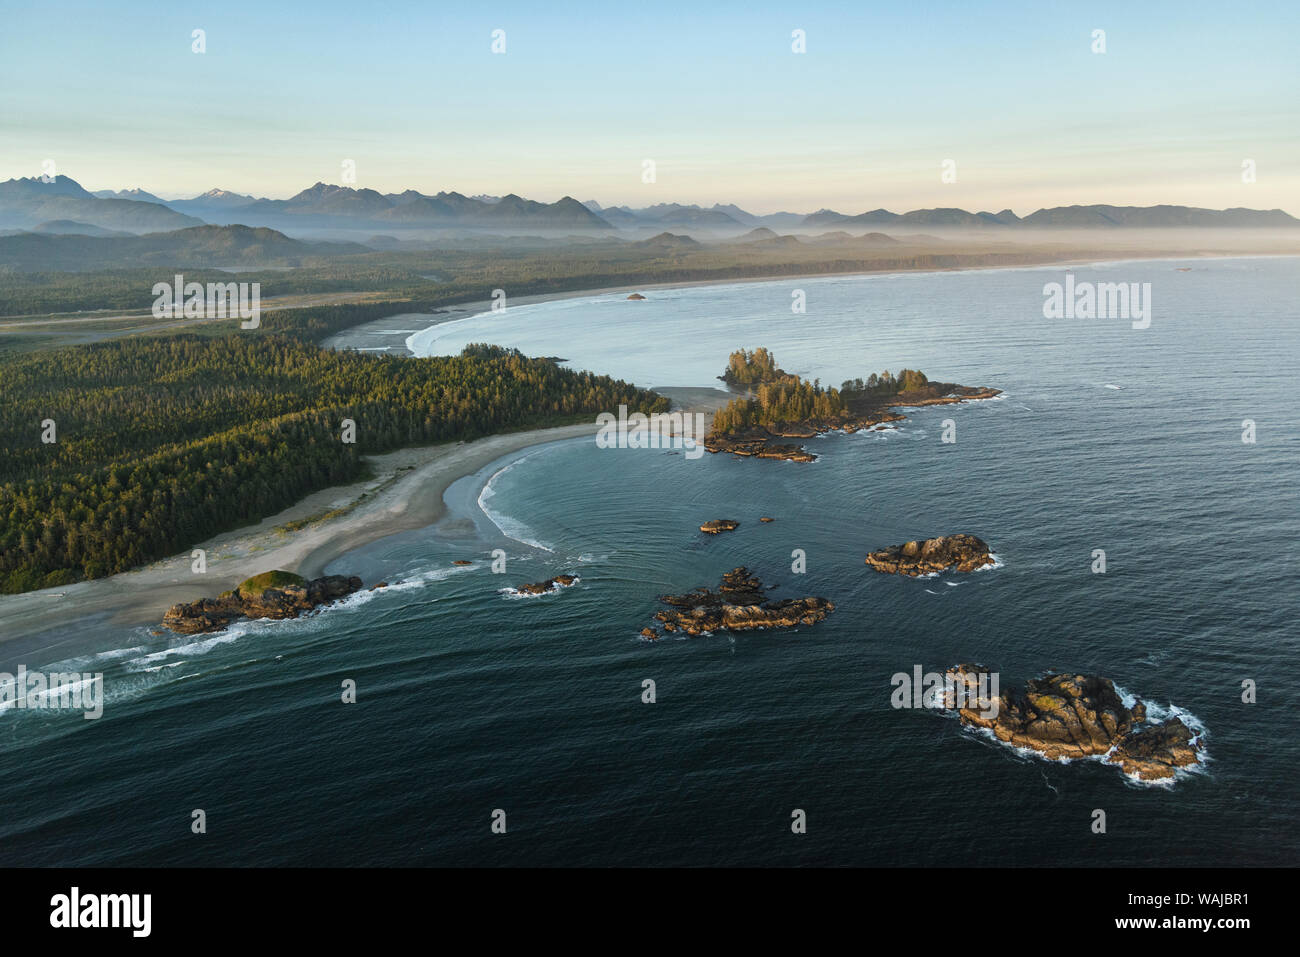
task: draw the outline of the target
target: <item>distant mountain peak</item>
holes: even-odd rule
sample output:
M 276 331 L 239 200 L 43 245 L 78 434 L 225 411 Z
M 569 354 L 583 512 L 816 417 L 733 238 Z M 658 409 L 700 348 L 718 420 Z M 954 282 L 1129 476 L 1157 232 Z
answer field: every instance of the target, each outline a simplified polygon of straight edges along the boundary
M 82 198 L 94 198 L 92 194 L 81 186 L 78 182 L 63 174 L 59 174 L 48 181 L 40 176 L 13 178 L 0 184 L 0 189 L 7 193 L 41 196 L 74 196 Z
M 767 227 L 758 227 L 730 241 L 737 243 L 750 243 L 760 241 L 765 241 L 778 238 L 778 234 L 773 230 Z
M 675 234 L 665 231 L 635 244 L 639 246 L 699 246 L 698 242 L 689 236 Z
M 118 191 L 110 190 L 98 190 L 93 193 L 96 198 L 123 199 L 155 203 L 165 203 L 162 199 L 140 188 L 132 188 Z

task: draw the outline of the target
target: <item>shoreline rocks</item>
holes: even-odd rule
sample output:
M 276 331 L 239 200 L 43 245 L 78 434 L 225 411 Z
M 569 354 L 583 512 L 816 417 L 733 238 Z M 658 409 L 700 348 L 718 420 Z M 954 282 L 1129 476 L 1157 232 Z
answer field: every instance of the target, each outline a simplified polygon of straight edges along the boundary
M 733 434 L 709 433 L 704 440 L 704 448 L 710 453 L 727 452 L 740 457 L 749 457 L 786 460 L 801 462 L 815 462 L 817 457 L 800 446 L 791 444 L 776 443 L 771 440 L 778 436 L 765 428 L 760 427 Z
M 178 603 L 167 610 L 162 621 L 163 625 L 180 634 L 197 634 L 220 630 L 240 619 L 293 619 L 359 590 L 364 586 L 360 577 L 333 575 L 307 581 L 283 571 L 266 575 L 282 576 L 295 581 L 266 588 L 257 587 L 258 579 L 267 578 L 265 574 L 248 580 L 232 591 L 223 593 L 216 599 L 204 598 L 192 603 Z
M 945 706 L 952 710 L 958 703 L 953 688 L 962 686 L 968 706 L 955 709 L 962 724 L 987 730 L 1003 743 L 1036 751 L 1051 761 L 1095 757 L 1121 768 L 1123 772 L 1146 782 L 1174 778 L 1176 768 L 1199 764 L 1202 750 L 1197 734 L 1178 716 L 1156 723 L 1150 721 L 1146 706 L 1139 700 L 1127 707 L 1111 679 L 1092 675 L 1051 673 L 1027 682 L 1024 692 L 1009 690 L 998 697 L 992 709 L 988 700 L 977 700 L 980 675 L 990 675 L 989 669 L 964 663 L 948 670 Z
M 814 624 L 823 620 L 835 609 L 834 604 L 827 599 L 815 596 L 771 601 L 766 599 L 766 586 L 743 565 L 724 574 L 717 592 L 702 586 L 681 595 L 663 595 L 658 599 L 672 608 L 655 613 L 654 618 L 668 634 L 679 632 L 693 636 L 721 630 L 744 631 L 762 628 L 791 627 Z
M 989 547 L 982 539 L 965 532 L 923 540 L 911 541 L 872 552 L 865 558 L 865 563 L 879 573 L 908 575 L 914 577 L 936 573 L 951 569 L 961 572 L 970 572 L 994 563 Z

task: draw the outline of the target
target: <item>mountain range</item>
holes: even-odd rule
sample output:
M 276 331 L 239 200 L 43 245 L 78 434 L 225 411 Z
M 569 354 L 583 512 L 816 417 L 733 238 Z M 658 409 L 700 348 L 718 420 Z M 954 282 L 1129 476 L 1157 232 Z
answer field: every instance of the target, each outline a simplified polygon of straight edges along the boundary
M 527 229 L 561 229 L 569 231 L 610 230 L 614 227 L 568 196 L 548 205 L 516 196 L 470 198 L 454 191 L 427 195 L 414 190 L 385 194 L 369 189 L 318 183 L 286 200 L 257 199 L 216 189 L 190 200 L 168 202 L 170 208 L 219 224 L 234 223 L 268 225 L 278 228 L 311 227 L 323 228 L 384 227 Z
M 40 178 L 11 179 L 0 184 L 0 228 L 68 233 L 84 226 L 86 235 L 102 235 L 102 230 L 144 233 L 183 229 L 206 224 L 260 226 L 283 230 L 359 229 L 392 231 L 404 229 L 583 234 L 607 234 L 623 230 L 650 235 L 673 229 L 736 235 L 758 228 L 781 230 L 869 227 L 922 227 L 994 233 L 1022 229 L 1191 228 L 1296 228 L 1300 220 L 1280 210 L 1212 209 L 1166 205 L 1139 207 L 1096 205 L 1044 208 L 1021 218 L 1009 208 L 996 213 L 937 208 L 898 213 L 881 208 L 854 215 L 823 209 L 808 215 L 789 212 L 754 215 L 733 204 L 705 207 L 667 202 L 640 208 L 621 206 L 604 207 L 592 199 L 583 204 L 567 196 L 553 203 L 534 202 L 512 193 L 501 197 L 442 191 L 431 195 L 412 190 L 385 194 L 371 189 L 318 183 L 283 201 L 214 189 L 188 200 L 164 200 L 142 189 L 88 191 L 62 174 L 47 182 Z
M 113 196 L 96 196 L 68 177 L 60 175 L 46 182 L 36 177 L 0 181 L 0 228 L 30 229 L 54 221 L 71 221 L 107 229 L 139 233 L 180 229 L 191 226 L 203 225 L 203 221 L 170 208 L 159 202 Z
M 922 209 L 900 214 L 882 208 L 852 216 L 829 210 L 821 210 L 805 218 L 803 226 L 917 226 L 971 228 L 1027 227 L 1032 228 L 1171 228 L 1188 227 L 1285 228 L 1300 225 L 1300 221 L 1281 210 L 1264 211 L 1241 208 L 1218 210 L 1168 205 L 1145 207 L 1121 207 L 1106 205 L 1075 206 L 1042 209 L 1022 218 L 1008 208 L 997 213 L 985 212 L 972 213 L 958 208 Z

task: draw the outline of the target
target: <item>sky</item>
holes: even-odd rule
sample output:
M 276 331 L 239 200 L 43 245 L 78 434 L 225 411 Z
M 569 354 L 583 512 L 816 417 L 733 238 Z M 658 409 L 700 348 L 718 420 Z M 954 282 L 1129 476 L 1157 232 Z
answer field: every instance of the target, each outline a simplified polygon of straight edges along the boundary
M 6 2 L 0 28 L 0 178 L 40 175 L 45 161 L 90 189 L 139 187 L 170 200 L 215 188 L 283 199 L 319 181 L 342 183 L 345 160 L 354 162 L 358 188 L 522 195 L 548 203 L 566 195 L 607 205 L 733 202 L 754 212 L 956 207 L 1027 213 L 1044 206 L 1097 203 L 1300 209 L 1300 3 L 854 2 L 567 3 L 311 2 Z M 1105 30 L 1105 53 L 1094 52 L 1094 30 Z M 193 52 L 195 29 L 204 30 L 205 53 Z M 806 53 L 793 52 L 795 30 L 804 31 Z M 505 52 L 492 52 L 495 30 L 504 31 Z M 1242 182 L 1246 160 L 1253 161 L 1255 182 Z

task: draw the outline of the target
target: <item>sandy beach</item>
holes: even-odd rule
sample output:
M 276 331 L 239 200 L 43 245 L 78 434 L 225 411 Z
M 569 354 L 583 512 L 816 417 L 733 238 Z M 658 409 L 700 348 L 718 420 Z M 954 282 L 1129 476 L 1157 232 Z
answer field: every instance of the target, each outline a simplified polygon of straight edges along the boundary
M 319 491 L 257 524 L 227 532 L 195 546 L 206 552 L 206 573 L 195 574 L 189 551 L 126 573 L 67 586 L 0 597 L 0 640 L 54 627 L 91 615 L 108 613 L 116 625 L 158 624 L 170 605 L 213 596 L 264 570 L 282 569 L 317 578 L 330 563 L 352 550 L 395 533 L 425 527 L 438 521 L 445 512 L 443 495 L 454 481 L 473 474 L 499 458 L 544 444 L 596 434 L 594 422 L 501 434 L 473 441 L 402 450 L 367 458 L 375 476 L 365 481 Z M 706 389 L 661 389 L 688 410 L 710 412 L 727 400 L 725 391 Z
M 196 546 L 206 552 L 206 574 L 193 573 L 189 552 L 129 572 L 60 588 L 0 597 L 0 620 L 7 635 L 26 633 L 96 613 L 110 612 L 114 622 L 128 625 L 158 623 L 170 604 L 215 595 L 262 571 L 281 568 L 315 578 L 328 563 L 350 550 L 388 535 L 433 524 L 444 514 L 443 494 L 454 480 L 473 473 L 499 457 L 540 444 L 596 433 L 592 423 L 490 436 L 477 441 L 403 450 L 369 458 L 376 477 L 362 483 L 322 490 L 253 526 L 225 533 Z M 346 510 L 346 514 L 318 521 L 311 520 L 333 510 Z M 282 527 L 288 523 L 310 521 L 309 525 L 289 531 Z

